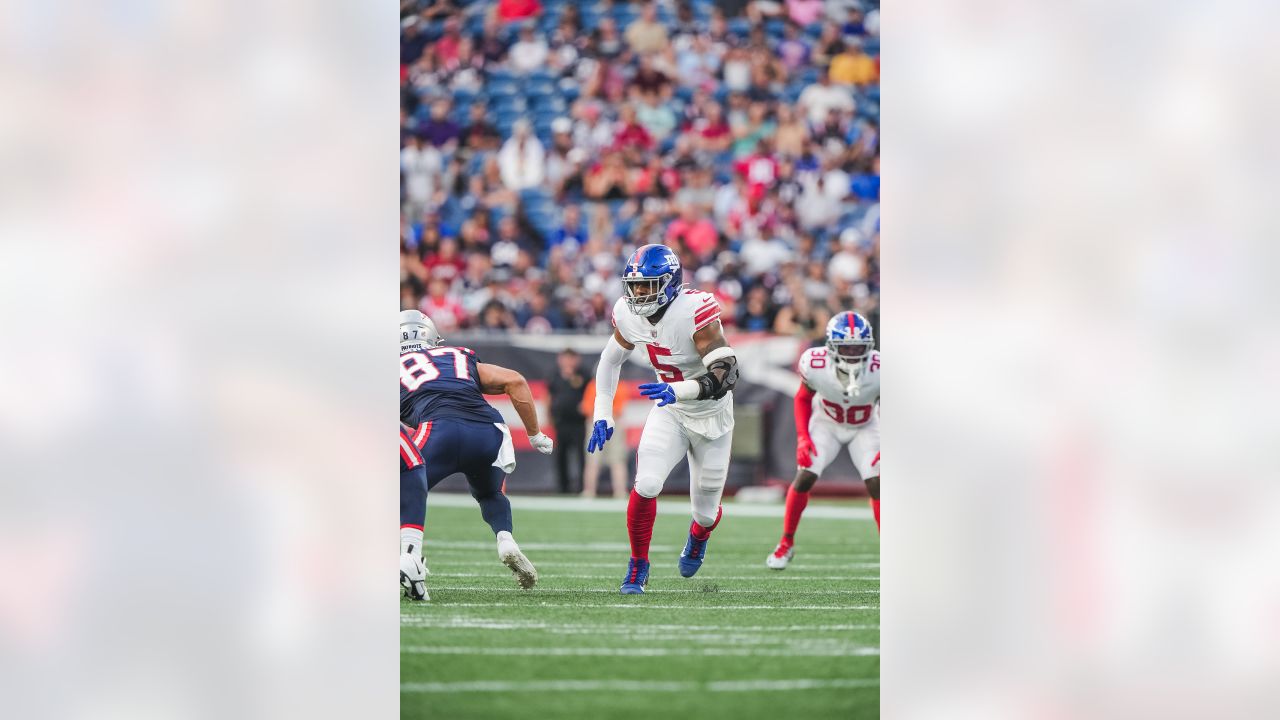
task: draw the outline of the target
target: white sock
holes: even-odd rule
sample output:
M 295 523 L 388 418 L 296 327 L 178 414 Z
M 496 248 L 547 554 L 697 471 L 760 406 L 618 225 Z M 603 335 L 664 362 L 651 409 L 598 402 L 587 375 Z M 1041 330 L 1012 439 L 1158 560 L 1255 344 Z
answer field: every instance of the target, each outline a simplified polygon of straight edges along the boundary
M 496 540 L 500 553 L 504 543 L 509 543 L 512 545 L 517 545 L 511 533 L 506 531 L 499 531 L 496 535 Z
M 401 554 L 417 552 L 420 557 L 423 540 L 423 532 L 421 529 L 402 527 L 400 531 Z

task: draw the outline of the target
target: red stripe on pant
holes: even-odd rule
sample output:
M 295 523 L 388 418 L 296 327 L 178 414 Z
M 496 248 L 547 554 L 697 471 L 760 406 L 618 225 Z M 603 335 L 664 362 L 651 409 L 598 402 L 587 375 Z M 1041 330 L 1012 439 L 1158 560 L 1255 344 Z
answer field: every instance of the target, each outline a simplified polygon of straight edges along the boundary
M 420 449 L 424 448 L 426 443 L 429 438 L 433 421 L 428 421 L 420 426 L 416 435 L 414 438 L 414 444 Z
M 401 429 L 400 436 L 400 452 L 401 458 L 410 469 L 415 468 L 423 464 L 418 448 L 413 443 L 410 437 Z
M 653 526 L 656 515 L 657 498 L 646 498 L 633 490 L 630 496 L 627 511 L 627 527 L 630 540 L 632 558 L 648 560 L 648 556 Z

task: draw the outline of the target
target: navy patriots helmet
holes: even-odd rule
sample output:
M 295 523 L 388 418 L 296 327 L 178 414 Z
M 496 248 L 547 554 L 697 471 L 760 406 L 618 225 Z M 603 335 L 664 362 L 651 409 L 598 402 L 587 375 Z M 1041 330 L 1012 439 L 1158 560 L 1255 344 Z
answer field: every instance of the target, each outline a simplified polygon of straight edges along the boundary
M 656 244 L 648 244 L 637 249 L 627 261 L 622 274 L 626 301 L 631 311 L 640 317 L 649 317 L 674 300 L 683 286 L 683 273 L 679 258 L 670 248 Z
M 826 327 L 826 347 L 838 365 L 847 369 L 859 366 L 866 361 L 874 347 L 873 330 L 866 318 L 855 312 L 840 312 L 831 318 Z

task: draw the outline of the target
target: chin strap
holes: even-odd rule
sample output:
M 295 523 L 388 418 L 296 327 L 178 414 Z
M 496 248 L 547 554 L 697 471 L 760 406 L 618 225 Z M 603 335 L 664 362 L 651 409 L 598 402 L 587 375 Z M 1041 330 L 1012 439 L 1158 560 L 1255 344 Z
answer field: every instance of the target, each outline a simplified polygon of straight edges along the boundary
M 846 364 L 840 367 L 848 376 L 848 380 L 845 385 L 845 393 L 848 395 L 857 395 L 859 388 L 858 377 L 854 370 L 855 367 L 860 367 L 861 363 L 857 366 L 853 366 Z

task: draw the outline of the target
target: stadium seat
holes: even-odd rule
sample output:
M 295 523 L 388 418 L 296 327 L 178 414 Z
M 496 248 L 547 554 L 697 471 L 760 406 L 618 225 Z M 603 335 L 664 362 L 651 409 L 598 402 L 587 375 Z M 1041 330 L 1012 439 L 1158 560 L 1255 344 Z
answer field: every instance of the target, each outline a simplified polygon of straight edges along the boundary
M 519 94 L 519 87 L 514 81 L 504 80 L 499 80 L 495 81 L 490 81 L 486 88 L 488 93 L 491 98 L 514 96 Z
M 502 96 L 492 97 L 488 104 L 489 111 L 497 113 L 525 112 L 527 108 L 527 104 L 524 98 L 516 95 Z
M 538 96 L 555 94 L 556 90 L 553 80 L 548 77 L 542 77 L 531 75 L 520 84 L 521 90 L 526 96 Z
M 618 26 L 618 30 L 625 30 L 626 26 L 640 17 L 640 10 L 635 6 L 628 4 L 620 4 L 614 6 L 610 14 L 614 19 Z

